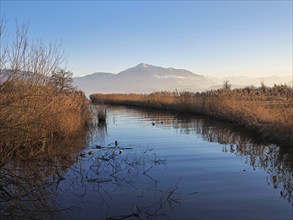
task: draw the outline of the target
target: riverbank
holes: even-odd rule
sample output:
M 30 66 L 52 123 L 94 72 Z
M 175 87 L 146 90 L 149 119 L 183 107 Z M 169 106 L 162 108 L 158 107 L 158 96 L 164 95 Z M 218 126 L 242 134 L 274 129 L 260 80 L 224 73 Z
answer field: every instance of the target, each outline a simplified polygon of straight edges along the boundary
M 21 86 L 14 81 L 15 86 L 11 87 L 6 86 L 4 89 L 0 89 L 0 97 L 1 101 L 0 106 L 0 134 L 1 138 L 0 143 L 0 156 L 1 154 L 0 164 L 17 153 L 22 152 L 29 157 L 34 156 L 40 152 L 43 152 L 54 140 L 61 139 L 70 138 L 74 136 L 83 129 L 87 122 L 89 117 L 89 102 L 83 93 L 74 90 L 66 92 L 58 92 L 53 88 L 49 86 L 29 86 L 25 84 Z
M 227 88 L 200 93 L 182 92 L 157 92 L 149 94 L 92 94 L 90 97 L 92 103 L 97 104 L 101 103 L 106 104 L 127 105 L 168 110 L 172 110 L 184 113 L 190 113 L 199 114 L 227 121 L 243 126 L 262 136 L 262 137 L 271 141 L 292 147 L 293 145 L 293 89 L 285 85 L 275 86 L 270 88 L 263 85 L 259 88 L 251 87 L 247 87 L 243 89 L 239 89 L 231 90 Z

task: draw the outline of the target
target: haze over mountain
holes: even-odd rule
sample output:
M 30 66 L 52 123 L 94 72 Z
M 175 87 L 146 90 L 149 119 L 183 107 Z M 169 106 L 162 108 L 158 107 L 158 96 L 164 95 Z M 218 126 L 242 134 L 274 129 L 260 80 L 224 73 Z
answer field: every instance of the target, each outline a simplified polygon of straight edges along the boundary
M 146 93 L 165 90 L 170 91 L 174 91 L 175 89 L 193 91 L 203 91 L 216 83 L 202 75 L 198 75 L 184 69 L 164 68 L 142 63 L 134 67 L 125 70 L 117 74 L 100 72 L 95 73 L 82 77 L 75 77 L 73 81 L 74 85 L 85 92 L 88 95 L 94 93 Z
M 223 81 L 228 80 L 232 84 L 232 88 L 239 88 L 252 85 L 259 86 L 262 81 L 268 86 L 272 86 L 275 84 L 286 84 L 291 85 L 292 78 L 289 76 L 285 76 L 281 77 L 277 76 L 250 78 L 245 76 L 237 77 L 207 77 L 193 73 L 187 70 L 171 68 L 165 68 L 142 63 L 134 67 L 125 70 L 117 74 L 102 72 L 98 72 L 82 77 L 77 77 L 73 78 L 73 84 L 85 92 L 86 96 L 93 93 L 148 93 L 156 91 L 175 91 L 175 89 L 182 91 L 202 91 L 221 88 L 223 85 Z

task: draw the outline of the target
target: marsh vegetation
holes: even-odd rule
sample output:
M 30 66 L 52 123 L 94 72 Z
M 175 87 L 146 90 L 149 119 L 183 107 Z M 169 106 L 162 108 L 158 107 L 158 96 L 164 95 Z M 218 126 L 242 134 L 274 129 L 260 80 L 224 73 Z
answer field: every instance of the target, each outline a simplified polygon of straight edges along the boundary
M 4 22 L 2 21 L 0 25 L 0 41 L 1 45 L 0 58 L 0 127 L 0 168 L 11 158 L 20 153 L 25 157 L 29 158 L 47 150 L 48 146 L 58 139 L 64 139 L 76 135 L 86 124 L 89 116 L 88 101 L 83 93 L 72 87 L 72 73 L 63 69 L 64 61 L 64 56 L 58 44 L 52 44 L 46 45 L 40 42 L 36 43 L 30 42 L 27 36 L 28 28 L 26 25 L 17 28 L 14 40 L 11 42 L 5 38 L 9 33 L 5 32 Z
M 173 110 L 184 113 L 192 113 L 204 115 L 215 118 L 231 122 L 238 125 L 245 127 L 261 135 L 269 140 L 288 145 L 293 147 L 293 91 L 292 87 L 285 85 L 276 85 L 273 87 L 267 87 L 263 84 L 258 89 L 252 86 L 241 89 L 237 89 L 231 90 L 228 82 L 225 82 L 223 89 L 208 91 L 200 93 L 184 92 L 156 92 L 149 94 L 92 94 L 90 97 L 91 101 L 96 104 L 100 103 L 139 106 L 143 107 L 167 110 Z

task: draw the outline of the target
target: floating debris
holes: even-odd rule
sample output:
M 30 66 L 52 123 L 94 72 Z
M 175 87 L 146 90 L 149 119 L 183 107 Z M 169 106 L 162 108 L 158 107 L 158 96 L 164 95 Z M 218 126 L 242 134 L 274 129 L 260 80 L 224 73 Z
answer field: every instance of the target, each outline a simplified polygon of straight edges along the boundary
M 110 182 L 113 180 L 111 179 L 96 178 L 93 178 L 91 179 L 87 179 L 88 182 L 103 183 Z
M 79 156 L 81 157 L 85 157 L 87 155 L 84 153 L 80 153 Z
M 88 153 L 89 155 L 93 155 L 94 153 L 94 151 L 89 151 Z
M 126 147 L 122 147 L 119 149 L 124 150 L 130 150 L 134 148 Z
M 95 148 L 98 149 L 114 149 L 117 147 L 111 147 L 110 143 L 108 146 L 104 146 L 96 145 Z
M 122 154 L 123 152 L 123 150 L 121 148 L 119 151 L 119 154 Z
M 109 158 L 102 157 L 98 158 L 98 159 L 106 161 L 109 161 L 111 159 Z

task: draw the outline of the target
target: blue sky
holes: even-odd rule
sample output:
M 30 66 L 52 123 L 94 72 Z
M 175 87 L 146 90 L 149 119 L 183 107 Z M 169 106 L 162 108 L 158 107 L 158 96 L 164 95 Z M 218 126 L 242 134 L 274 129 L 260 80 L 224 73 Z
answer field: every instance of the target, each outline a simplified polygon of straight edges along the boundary
M 29 23 L 29 36 L 31 40 L 41 39 L 45 42 L 60 40 L 68 58 L 67 66 L 77 77 L 99 71 L 116 73 L 140 63 L 146 63 L 165 67 L 184 68 L 198 74 L 220 76 L 231 76 L 244 75 L 251 76 L 292 75 L 292 1 L 150 1 L 18 1 L 9 1 L 1 0 L 1 14 L 7 21 L 6 30 L 13 34 L 15 30 L 15 19 L 20 23 Z

